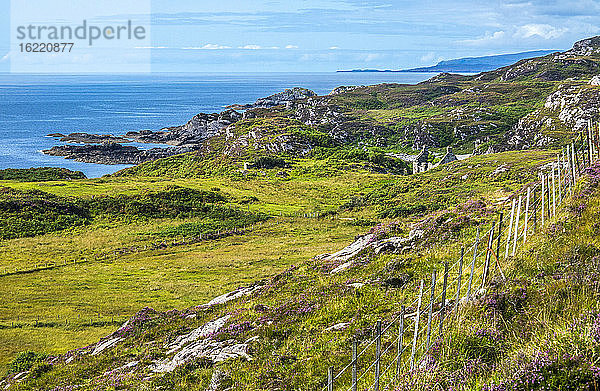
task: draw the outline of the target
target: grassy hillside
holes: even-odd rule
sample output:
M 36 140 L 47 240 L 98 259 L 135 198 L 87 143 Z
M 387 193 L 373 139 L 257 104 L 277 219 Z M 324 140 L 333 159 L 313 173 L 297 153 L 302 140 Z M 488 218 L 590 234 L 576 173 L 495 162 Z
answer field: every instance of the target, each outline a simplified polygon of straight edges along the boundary
M 183 312 L 172 311 L 163 315 L 147 315 L 153 320 L 143 323 L 121 344 L 100 356 L 85 356 L 67 365 L 56 363 L 48 373 L 20 386 L 26 388 L 51 388 L 58 384 L 81 384 L 90 389 L 96 385 L 109 386 L 114 380 L 101 374 L 137 358 L 143 363 L 134 373 L 120 376 L 118 382 L 134 388 L 144 387 L 139 378 L 150 375 L 146 383 L 153 389 L 204 389 L 216 369 L 223 371 L 231 382 L 244 389 L 307 388 L 313 389 L 322 383 L 326 366 L 344 361 L 352 334 L 369 337 L 374 320 L 393 316 L 399 305 L 412 295 L 414 282 L 432 267 L 455 255 L 461 241 L 472 238 L 477 227 L 484 226 L 495 217 L 496 204 L 529 181 L 536 180 L 537 168 L 554 158 L 553 152 L 534 151 L 486 155 L 459 162 L 416 176 L 396 177 L 368 174 L 359 185 L 338 188 L 343 180 L 306 180 L 312 185 L 329 186 L 330 193 L 320 193 L 320 197 L 329 197 L 339 214 L 337 219 L 273 216 L 272 221 L 250 233 L 219 240 L 122 255 L 115 258 L 32 273 L 2 277 L 4 289 L 9 289 L 19 302 L 28 302 L 29 310 L 5 304 L 4 313 L 32 320 L 42 312 L 42 319 L 57 317 L 72 319 L 79 313 L 90 315 L 97 311 L 106 323 L 63 325 L 58 320 L 36 327 L 30 323 L 9 327 L 5 319 L 0 335 L 13 342 L 5 345 L 5 363 L 15 355 L 17 346 L 54 354 L 93 342 L 113 328 L 111 315 L 120 320 L 145 305 L 159 310 L 191 308 Z M 162 346 L 173 338 L 225 314 L 233 314 L 218 338 L 244 341 L 255 335 L 260 336 L 251 349 L 253 361 L 228 361 L 215 366 L 199 362 L 163 375 L 152 375 L 148 367 L 153 361 L 166 356 Z M 402 254 L 366 255 L 363 265 L 341 274 L 329 275 L 335 265 L 312 259 L 317 254 L 336 251 L 351 242 L 355 234 L 367 232 L 373 224 L 380 223 L 380 235 L 406 235 L 414 223 L 433 217 L 441 221 L 455 221 L 427 234 L 421 244 Z M 153 219 L 148 222 L 101 228 L 91 225 L 70 239 L 70 246 L 79 247 L 90 238 L 118 238 L 125 243 L 130 243 L 131 234 L 142 227 L 156 229 L 163 219 Z M 194 307 L 236 287 L 264 280 L 267 286 L 259 294 L 223 305 L 206 308 Z M 7 253 L 17 254 L 17 248 L 56 247 L 52 235 L 23 239 L 29 242 L 8 241 Z M 280 210 L 291 211 L 284 194 L 292 199 L 302 181 L 281 181 L 277 194 Z M 254 190 L 266 188 L 257 198 L 267 197 L 273 190 L 262 181 L 245 182 Z M 350 322 L 350 326 L 341 332 L 323 332 L 325 328 L 341 322 Z M 406 280 L 405 288 L 390 289 L 385 281 Z M 389 205 L 408 206 L 391 214 Z M 117 177 L 114 184 L 108 179 L 102 186 L 121 186 Z M 367 283 L 360 289 L 347 286 L 353 282 Z M 49 330 L 65 330 L 58 339 Z M 41 290 L 61 300 L 48 300 Z M 193 320 L 178 314 L 195 314 Z M 80 188 L 84 189 L 90 184 L 82 181 Z M 420 204 L 426 208 L 409 208 Z
M 315 178 L 308 176 L 291 180 L 270 175 L 261 179 L 200 178 L 196 179 L 136 178 L 107 178 L 83 180 L 42 182 L 1 181 L 9 206 L 1 211 L 3 221 L 19 218 L 27 225 L 42 221 L 49 228 L 45 231 L 22 230 L 15 224 L 2 225 L 3 229 L 19 234 L 17 238 L 6 237 L 0 241 L 0 288 L 3 297 L 12 297 L 0 305 L 0 364 L 5 365 L 20 351 L 29 349 L 58 353 L 95 341 L 144 306 L 152 306 L 161 310 L 183 308 L 205 302 L 240 285 L 278 273 L 294 263 L 341 246 L 365 228 L 348 220 L 332 219 L 331 215 L 320 218 L 305 218 L 304 214 L 335 212 L 341 217 L 372 216 L 369 212 L 347 212 L 338 209 L 351 194 L 367 191 L 375 184 L 389 176 L 354 171 L 333 177 Z M 197 240 L 199 235 L 252 225 L 254 229 L 220 239 Z M 69 226 L 56 226 L 55 212 L 64 216 L 68 211 L 67 204 L 81 211 L 81 218 Z M 41 268 L 30 274 L 24 271 Z M 45 207 L 56 204 L 55 210 Z
M 11 298 L 0 303 L 0 370 L 7 373 L 0 386 L 9 390 L 125 389 L 180 390 L 231 389 L 266 390 L 319 389 L 325 386 L 327 368 L 347 365 L 351 343 L 372 340 L 377 319 L 387 324 L 398 316 L 401 306 L 414 301 L 420 280 L 459 254 L 462 245 L 490 227 L 514 196 L 536 181 L 561 150 L 554 148 L 574 136 L 588 120 L 599 117 L 600 87 L 589 82 L 600 66 L 600 41 L 596 38 L 576 44 L 572 51 L 519 62 L 511 66 L 473 76 L 443 74 L 417 85 L 387 84 L 339 89 L 327 96 L 303 99 L 268 109 L 252 109 L 205 142 L 196 151 L 148 162 L 99 179 L 84 179 L 76 173 L 53 170 L 11 170 L 0 172 L 0 296 Z M 536 389 L 595 390 L 600 384 L 598 278 L 600 195 L 600 168 L 596 165 L 582 177 L 573 197 L 516 256 L 501 260 L 505 280 L 495 275 L 488 289 L 453 315 L 445 334 L 418 369 L 396 381 L 398 389 L 532 390 Z M 439 156 L 451 144 L 457 153 L 476 153 L 466 160 L 455 161 L 416 175 L 405 175 L 411 167 L 397 157 L 427 145 Z M 347 265 L 345 255 L 328 256 L 352 243 L 361 248 Z

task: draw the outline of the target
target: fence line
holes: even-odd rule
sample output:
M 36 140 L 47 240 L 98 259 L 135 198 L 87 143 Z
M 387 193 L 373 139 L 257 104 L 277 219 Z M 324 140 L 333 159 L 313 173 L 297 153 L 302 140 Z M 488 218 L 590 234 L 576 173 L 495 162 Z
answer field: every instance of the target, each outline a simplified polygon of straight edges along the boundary
M 517 250 L 533 238 L 534 234 L 556 217 L 558 209 L 565 199 L 575 191 L 576 181 L 593 162 L 600 159 L 600 124 L 594 129 L 590 121 L 587 132 L 581 132 L 576 139 L 565 145 L 553 161 L 541 168 L 538 179 L 508 201 L 510 213 L 506 210 L 501 211 L 497 220 L 483 233 L 478 228 L 475 240 L 471 245 L 461 247 L 460 255 L 452 265 L 445 262 L 442 270 L 433 270 L 430 278 L 420 280 L 414 288 L 416 297 L 410 304 L 401 306 L 400 315 L 395 317 L 383 328 L 381 319 L 376 322 L 374 337 L 361 343 L 354 339 L 348 364 L 337 372 L 333 366 L 329 367 L 325 390 L 332 391 L 336 389 L 352 391 L 389 389 L 400 377 L 422 367 L 435 343 L 444 339 L 444 330 L 459 314 L 460 306 L 480 296 L 494 273 L 504 279 L 501 262 L 516 254 Z M 443 281 L 440 292 L 436 294 L 440 277 Z
M 0 329 L 17 328 L 40 327 L 90 327 L 114 325 L 121 325 L 130 317 L 120 314 L 102 314 L 97 311 L 94 315 L 86 314 L 79 314 L 76 316 L 70 315 L 66 315 L 46 316 L 48 315 L 19 316 L 15 319 L 0 319 Z
M 49 270 L 70 265 L 85 263 L 101 260 L 115 259 L 120 256 L 130 254 L 151 250 L 165 249 L 178 246 L 195 244 L 205 241 L 221 239 L 230 236 L 246 234 L 260 228 L 275 226 L 275 222 L 259 222 L 247 226 L 225 230 L 219 230 L 217 231 L 179 240 L 153 242 L 145 245 L 123 247 L 108 251 L 93 254 L 86 258 L 58 261 L 52 261 L 34 264 L 33 267 L 25 268 L 14 267 L 14 268 L 5 267 L 1 268 L 0 277 L 13 275 L 30 273 L 45 270 Z

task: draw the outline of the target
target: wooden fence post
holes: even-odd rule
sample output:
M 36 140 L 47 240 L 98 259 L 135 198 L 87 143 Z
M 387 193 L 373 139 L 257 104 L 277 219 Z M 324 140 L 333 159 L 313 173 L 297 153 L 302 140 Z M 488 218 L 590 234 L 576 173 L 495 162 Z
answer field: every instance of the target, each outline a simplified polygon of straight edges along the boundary
M 493 252 L 493 241 L 495 229 L 495 222 L 494 222 L 491 229 L 489 237 L 488 242 L 484 267 L 482 279 L 482 283 L 481 287 L 483 288 L 485 286 L 486 282 L 489 272 L 489 270 L 491 255 Z
M 537 199 L 537 185 L 535 185 L 533 191 L 533 202 L 532 200 L 533 208 L 533 233 L 537 232 L 537 209 L 536 205 Z
M 591 119 L 590 121 L 590 125 L 588 125 L 588 138 L 587 136 L 588 154 L 589 164 L 591 167 L 593 158 L 592 155 L 592 132 Z
M 573 186 L 574 186 L 577 179 L 576 171 L 575 152 L 574 142 L 572 142 L 571 145 L 571 158 L 572 168 Z
M 598 149 L 600 141 L 600 122 L 597 123 L 597 128 L 598 132 L 595 134 L 596 146 L 597 158 L 600 158 L 600 150 Z
M 381 320 L 377 320 L 377 331 L 376 350 L 376 354 L 375 377 L 375 385 L 374 389 L 375 391 L 379 391 L 380 372 L 381 344 L 381 335 L 382 327 Z
M 424 280 L 421 280 L 420 285 L 420 289 L 418 299 L 418 304 L 414 322 L 414 330 L 412 348 L 411 353 L 410 366 L 411 371 L 414 369 L 416 349 L 417 349 L 417 342 L 419 329 L 420 313 L 423 292 Z
M 551 187 L 552 189 L 551 182 L 551 175 L 547 175 L 547 204 L 546 206 L 547 212 L 546 216 L 548 220 L 551 219 L 552 215 L 552 204 Z
M 503 212 L 500 212 L 499 221 L 498 236 L 497 241 L 496 258 L 499 263 L 500 257 L 500 250 L 501 240 L 503 220 Z
M 471 265 L 470 275 L 468 284 L 468 288 L 466 297 L 467 301 L 470 299 L 471 289 L 472 289 L 473 275 L 475 270 L 475 266 L 479 241 L 479 237 L 480 233 L 479 228 L 477 228 L 476 239 L 473 252 L 473 259 Z
M 352 349 L 352 391 L 357 391 L 357 343 L 356 336 L 353 340 Z
M 523 244 L 525 244 L 527 239 L 528 226 L 529 216 L 530 201 L 531 193 L 531 188 L 529 187 L 527 188 L 526 203 L 525 214 L 524 227 Z
M 512 206 L 511 210 L 509 226 L 506 244 L 505 257 L 506 258 L 508 258 L 509 254 L 510 244 L 514 219 L 515 207 L 516 200 L 514 198 L 512 201 Z
M 443 325 L 445 316 L 446 308 L 447 280 L 448 282 L 449 265 L 447 261 L 444 264 L 443 288 L 442 292 L 441 303 L 439 325 L 439 331 L 440 339 L 444 338 L 443 337 Z
M 552 168 L 552 217 L 555 217 L 556 213 L 556 190 L 555 171 L 555 167 L 553 163 Z
M 573 190 L 573 186 L 574 180 L 572 176 L 571 161 L 570 145 L 567 145 L 565 151 L 566 149 L 566 159 L 565 157 L 563 158 L 567 160 L 565 162 L 567 166 L 565 170 L 566 170 L 565 176 L 567 179 L 568 186 L 569 192 L 567 192 L 571 195 Z
M 571 170 L 571 161 L 570 148 L 570 144 L 568 144 L 563 151 L 565 152 L 563 155 L 563 159 L 566 164 L 565 172 L 565 176 L 568 187 L 568 194 L 570 195 L 572 192 L 572 184 L 573 182 L 571 176 L 572 171 Z
M 514 234 L 512 256 L 515 256 L 516 252 L 517 243 L 519 230 L 519 224 L 520 216 L 522 205 L 522 197 L 521 195 L 519 196 L 517 212 L 515 217 Z
M 463 266 L 464 254 L 464 247 L 465 246 L 461 247 L 461 253 L 459 263 L 458 275 L 457 284 L 457 288 L 455 300 L 454 311 L 458 309 L 460 298 L 461 285 L 462 277 Z
M 581 175 L 581 168 L 579 160 L 579 156 L 576 150 L 575 153 L 575 159 L 577 170 L 577 176 L 580 177 Z
M 396 376 L 398 377 L 400 376 L 401 364 L 401 359 L 403 351 L 403 341 L 404 327 L 405 307 L 406 306 L 402 305 L 399 326 L 399 331 L 398 344 L 397 351 L 398 349 L 397 361 Z M 352 391 L 356 391 L 355 387 Z
M 562 199 L 561 172 L 561 165 L 560 154 L 557 154 L 557 174 L 558 194 L 558 204 L 560 205 Z
M 436 276 L 436 270 L 434 270 L 432 274 L 431 293 L 429 306 L 428 317 L 427 329 L 426 336 L 426 341 L 425 350 L 428 351 L 430 346 L 431 328 L 432 319 L 433 311 L 433 306 L 435 299 Z

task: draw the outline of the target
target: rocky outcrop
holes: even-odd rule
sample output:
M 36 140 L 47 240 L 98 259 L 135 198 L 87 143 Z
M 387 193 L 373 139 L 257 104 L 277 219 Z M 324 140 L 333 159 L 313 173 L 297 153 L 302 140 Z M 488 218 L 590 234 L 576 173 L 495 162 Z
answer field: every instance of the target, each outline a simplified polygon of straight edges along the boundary
M 227 315 L 217 319 L 214 321 L 209 322 L 187 334 L 177 337 L 175 341 L 174 341 L 164 347 L 168 349 L 167 354 L 173 353 L 183 348 L 184 346 L 201 338 L 209 337 L 211 335 L 215 333 L 224 326 L 231 317 L 231 315 Z
M 600 36 L 590 38 L 586 39 L 576 42 L 573 46 L 573 48 L 564 53 L 568 55 L 585 56 L 591 56 L 600 54 Z
M 63 135 L 59 133 L 49 134 L 48 137 L 58 137 L 60 141 L 70 143 L 95 144 L 110 142 L 115 143 L 127 143 L 132 141 L 120 136 L 115 136 L 108 134 L 92 134 L 77 132 L 75 133 L 71 133 L 68 135 Z
M 338 252 L 331 254 L 323 254 L 315 257 L 316 260 L 331 264 L 337 264 L 337 266 L 331 270 L 330 274 L 338 274 L 352 267 L 357 261 L 360 254 L 369 249 L 373 250 L 375 254 L 390 253 L 396 253 L 411 248 L 412 243 L 422 238 L 423 234 L 416 234 L 411 232 L 408 238 L 398 237 L 393 237 L 382 239 L 377 239 L 374 234 L 368 234 L 358 237 L 354 242 Z
M 566 130 L 575 132 L 585 129 L 589 120 L 595 120 L 600 117 L 600 88 L 588 85 L 564 85 L 547 97 L 543 108 L 538 109 L 518 121 L 517 125 L 507 134 L 507 149 L 521 149 L 546 147 L 552 145 L 556 140 L 552 133 Z
M 116 338 L 112 338 L 101 341 L 97 344 L 91 354 L 92 356 L 97 355 L 101 353 L 105 350 L 115 346 L 117 344 L 124 339 L 120 337 L 114 337 Z
M 258 108 L 270 108 L 282 105 L 286 105 L 292 102 L 316 96 L 316 93 L 306 88 L 295 87 L 291 89 L 287 89 L 282 92 L 274 94 L 264 98 L 257 99 L 255 103 L 246 105 L 233 105 L 228 107 L 238 109 L 242 109 L 244 110 Z
M 341 86 L 334 88 L 328 95 L 332 96 L 347 93 L 360 88 L 362 88 L 365 86 Z
M 234 110 L 227 110 L 220 113 L 207 114 L 203 113 L 198 114 L 191 119 L 184 125 L 174 127 L 166 128 L 160 131 L 153 132 L 148 130 L 136 132 L 128 132 L 125 136 L 136 141 L 144 143 L 158 143 L 182 146 L 198 147 L 204 141 L 220 133 L 222 129 L 242 119 L 242 115 Z
M 314 148 L 308 141 L 299 138 L 290 133 L 274 134 L 272 129 L 266 128 L 256 127 L 244 134 L 238 134 L 233 127 L 228 127 L 225 131 L 225 146 L 223 150 L 223 155 L 231 157 L 242 157 L 247 155 L 249 148 L 255 151 L 259 150 L 274 154 L 293 153 L 299 156 L 304 156 Z
M 253 294 L 257 291 L 263 287 L 259 284 L 249 286 L 245 287 L 241 287 L 235 290 L 222 295 L 217 297 L 213 299 L 203 306 L 205 307 L 209 307 L 220 304 L 223 304 L 236 299 Z
M 184 147 L 162 148 L 155 148 L 147 150 L 143 150 L 133 146 L 126 146 L 114 143 L 105 143 L 103 144 L 79 145 L 73 145 L 55 146 L 48 150 L 41 151 L 45 154 L 52 156 L 59 156 L 81 162 L 103 164 L 113 165 L 114 164 L 138 164 L 182 153 L 191 151 L 191 148 Z
M 335 126 L 339 125 L 346 120 L 340 108 L 330 104 L 327 99 L 321 98 L 314 98 L 299 102 L 295 102 L 291 107 L 294 111 L 294 117 L 307 125 L 317 126 L 325 124 Z
M 231 317 L 231 315 L 226 315 L 213 321 L 208 322 L 200 327 L 187 334 L 179 336 L 172 342 L 164 346 L 167 356 L 173 355 L 171 358 L 155 361 L 151 368 L 152 371 L 158 373 L 167 372 L 171 372 L 179 366 L 193 360 L 202 359 L 206 359 L 213 363 L 224 361 L 233 358 L 243 358 L 249 360 L 251 359 L 248 353 L 248 348 L 250 341 L 242 343 L 232 339 L 221 341 L 213 339 L 212 336 L 220 330 L 227 322 Z
M 217 363 L 234 358 L 242 358 L 248 360 L 252 359 L 248 353 L 248 343 L 240 343 L 235 340 L 216 341 L 210 338 L 206 338 L 192 343 L 179 350 L 171 359 L 166 359 L 155 362 L 151 369 L 155 373 L 171 372 L 179 366 L 193 360 L 202 359 L 206 359 L 213 363 Z

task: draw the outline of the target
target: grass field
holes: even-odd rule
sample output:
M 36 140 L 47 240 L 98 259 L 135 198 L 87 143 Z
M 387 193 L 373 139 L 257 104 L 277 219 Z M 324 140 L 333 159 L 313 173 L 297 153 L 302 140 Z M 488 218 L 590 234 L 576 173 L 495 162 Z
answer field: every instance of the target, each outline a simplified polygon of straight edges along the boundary
M 142 191 L 163 189 L 174 184 L 200 190 L 209 190 L 217 187 L 233 201 L 229 205 L 249 210 L 272 214 L 275 218 L 260 225 L 252 232 L 211 241 L 123 255 L 110 255 L 107 260 L 94 260 L 94 255 L 134 245 L 140 247 L 157 240 L 152 234 L 165 228 L 196 220 L 192 218 L 120 219 L 100 218 L 89 224 L 39 236 L 0 241 L 0 272 L 33 268 L 36 264 L 55 262 L 60 265 L 53 269 L 0 277 L 0 296 L 8 299 L 0 303 L 0 366 L 6 365 L 18 351 L 29 350 L 59 353 L 94 342 L 141 308 L 148 306 L 161 310 L 180 309 L 200 304 L 242 285 L 277 274 L 292 264 L 303 261 L 321 253 L 339 249 L 366 228 L 349 224 L 349 220 L 324 218 L 285 217 L 298 212 L 311 212 L 337 209 L 350 194 L 364 192 L 387 176 L 364 173 L 353 173 L 339 177 L 288 181 L 282 180 L 261 180 L 243 181 L 220 178 L 177 180 L 118 178 L 44 182 L 1 181 L 0 185 L 20 190 L 39 190 L 57 195 L 87 198 L 98 195 L 137 194 Z M 244 204 L 244 197 L 257 197 L 252 203 Z M 370 215 L 365 211 L 346 215 Z M 86 262 L 62 265 L 73 260 Z
M 481 197 L 491 202 L 522 185 L 529 178 L 534 179 L 535 169 L 553 156 L 547 152 L 512 153 L 476 157 L 416 176 L 407 177 L 357 172 L 348 172 L 334 177 L 312 178 L 238 180 L 226 178 L 188 179 L 134 178 L 114 178 L 45 182 L 17 182 L 3 181 L 0 185 L 24 191 L 39 190 L 65 197 L 89 198 L 97 195 L 140 194 L 144 191 L 156 191 L 175 185 L 198 190 L 218 189 L 228 197 L 228 206 L 267 213 L 274 216 L 249 233 L 198 243 L 110 256 L 105 260 L 93 260 L 93 254 L 135 245 L 141 247 L 157 239 L 153 234 L 165 228 L 196 220 L 192 218 L 95 218 L 88 224 L 38 236 L 0 241 L 0 270 L 27 269 L 38 263 L 88 259 L 88 261 L 35 272 L 0 276 L 0 296 L 10 298 L 0 303 L 0 365 L 6 365 L 19 351 L 32 350 L 56 354 L 97 341 L 134 313 L 147 306 L 158 310 L 181 309 L 205 303 L 214 297 L 246 284 L 273 276 L 293 265 L 301 264 L 318 254 L 337 251 L 379 221 L 400 220 L 404 230 L 425 213 L 471 198 Z M 297 212 L 322 212 L 336 210 L 336 217 L 310 218 L 290 216 Z M 422 254 L 423 262 L 438 262 L 448 251 Z M 413 205 L 426 205 L 426 210 L 402 208 Z M 504 165 L 508 170 L 492 175 L 493 171 Z M 389 216 L 390 210 L 397 212 L 401 215 Z

